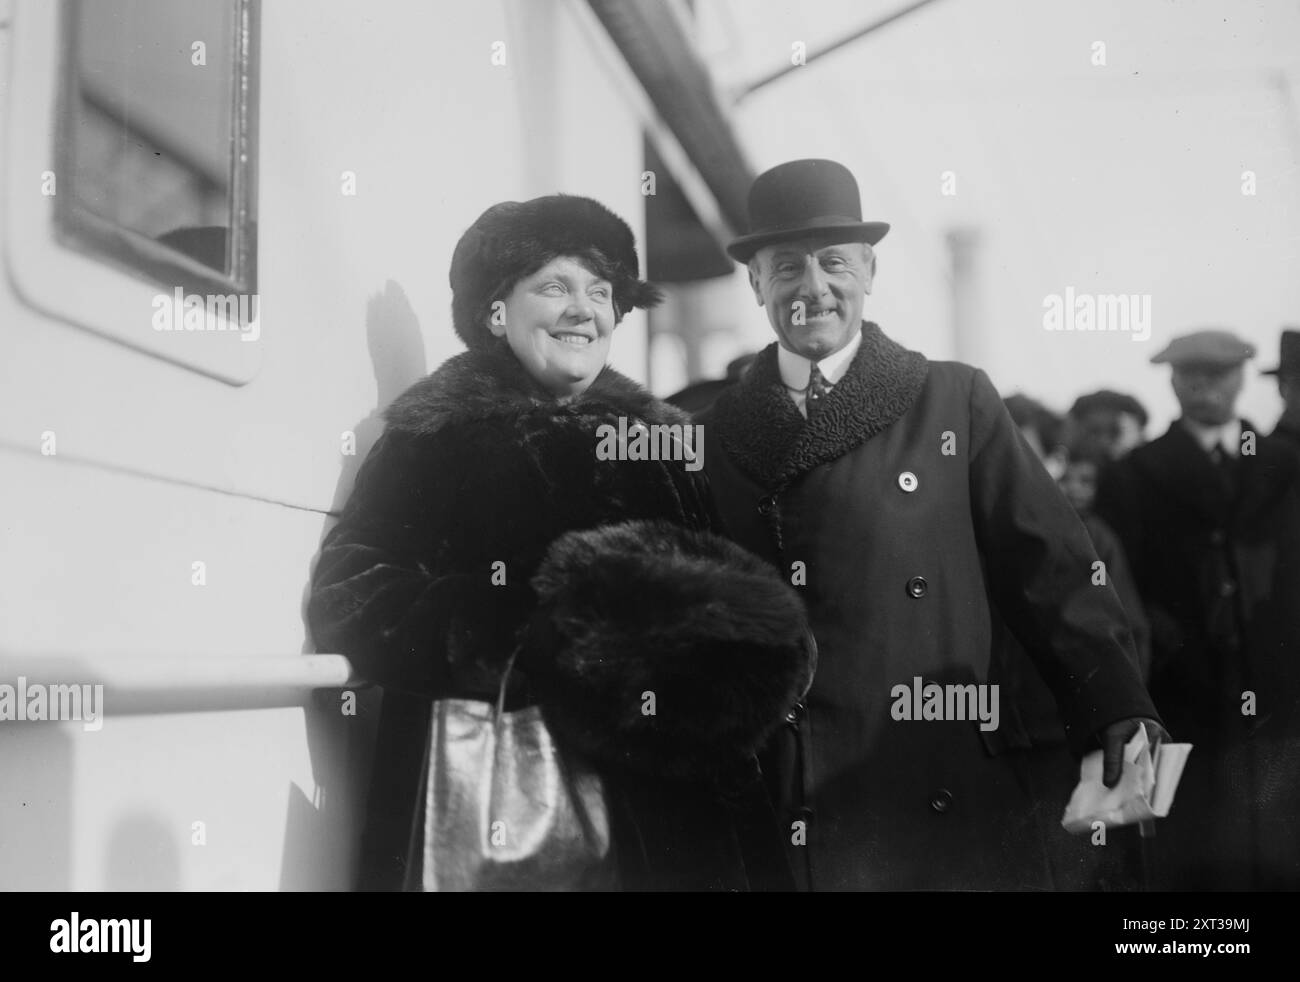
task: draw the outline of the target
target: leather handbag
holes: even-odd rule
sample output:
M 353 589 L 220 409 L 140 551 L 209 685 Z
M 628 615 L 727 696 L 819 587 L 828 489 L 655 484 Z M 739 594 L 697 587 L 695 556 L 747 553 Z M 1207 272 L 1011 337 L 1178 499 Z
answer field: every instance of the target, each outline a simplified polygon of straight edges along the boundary
M 495 704 L 473 699 L 446 699 L 433 702 L 417 812 L 413 826 L 405 888 L 416 891 L 535 891 L 604 890 L 617 888 L 605 791 L 599 775 L 557 746 L 537 704 L 508 713 L 504 709 L 507 682 L 519 649 L 509 659 Z

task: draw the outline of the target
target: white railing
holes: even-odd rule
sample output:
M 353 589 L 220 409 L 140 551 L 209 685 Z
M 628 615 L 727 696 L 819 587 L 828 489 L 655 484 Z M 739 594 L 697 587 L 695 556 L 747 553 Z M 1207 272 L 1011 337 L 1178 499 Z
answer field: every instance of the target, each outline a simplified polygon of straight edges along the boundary
M 308 654 L 249 656 L 188 655 L 182 652 L 165 655 L 17 655 L 0 652 L 0 684 L 15 685 L 21 676 L 29 684 L 70 685 L 103 684 L 105 698 L 123 712 L 223 708 L 230 709 L 293 705 L 303 702 L 313 690 L 358 687 L 366 684 L 355 677 L 346 656 L 331 654 Z

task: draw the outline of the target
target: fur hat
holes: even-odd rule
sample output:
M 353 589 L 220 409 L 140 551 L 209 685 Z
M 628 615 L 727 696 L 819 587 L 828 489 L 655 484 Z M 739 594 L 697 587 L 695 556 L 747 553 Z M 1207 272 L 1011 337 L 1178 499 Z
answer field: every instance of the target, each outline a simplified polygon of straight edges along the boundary
M 449 278 L 453 293 L 453 325 L 458 335 L 471 349 L 488 345 L 492 337 L 484 323 L 495 300 L 503 299 L 519 280 L 531 274 L 558 256 L 582 257 L 597 275 L 612 282 L 617 319 L 634 307 L 652 307 L 663 297 L 659 289 L 638 279 L 638 258 L 633 234 L 627 223 L 597 201 L 585 197 L 556 194 L 521 202 L 507 201 L 490 206 L 461 237 L 454 251 Z

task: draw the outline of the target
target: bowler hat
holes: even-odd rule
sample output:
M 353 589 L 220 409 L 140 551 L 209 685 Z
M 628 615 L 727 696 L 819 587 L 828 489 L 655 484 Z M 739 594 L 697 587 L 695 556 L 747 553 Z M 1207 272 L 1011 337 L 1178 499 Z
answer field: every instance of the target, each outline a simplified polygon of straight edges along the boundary
M 1280 363 L 1278 367 L 1260 373 L 1266 375 L 1279 375 L 1289 377 L 1300 377 L 1300 330 L 1284 330 L 1281 337 L 1280 348 Z
M 763 246 L 787 240 L 837 233 L 840 241 L 860 241 L 875 245 L 890 229 L 888 222 L 863 222 L 858 184 L 849 170 L 835 161 L 820 159 L 804 159 L 783 163 L 756 177 L 748 196 L 749 233 L 731 241 L 726 251 L 737 261 L 746 262 Z
M 1176 367 L 1191 364 L 1210 365 L 1225 368 L 1235 367 L 1256 354 L 1254 346 L 1226 330 L 1211 329 L 1196 332 L 1174 338 L 1165 348 L 1150 359 L 1153 364 L 1168 363 Z
M 660 289 L 638 278 L 638 260 L 633 233 L 627 223 L 599 202 L 583 196 L 556 194 L 521 202 L 507 201 L 490 206 L 459 239 L 453 254 L 449 276 L 453 297 L 453 327 L 470 349 L 488 345 L 492 338 L 485 322 L 494 301 L 504 298 L 518 281 L 533 273 L 558 256 L 574 256 L 586 259 L 595 274 L 610 281 L 619 317 L 634 307 L 652 307 L 663 298 Z

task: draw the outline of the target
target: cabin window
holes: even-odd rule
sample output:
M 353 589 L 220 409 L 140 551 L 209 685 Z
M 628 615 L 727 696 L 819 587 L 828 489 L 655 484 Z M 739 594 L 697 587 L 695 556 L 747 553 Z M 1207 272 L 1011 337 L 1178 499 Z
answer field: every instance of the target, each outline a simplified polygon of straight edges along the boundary
M 64 51 L 56 145 L 60 179 L 55 210 L 57 235 L 66 246 L 183 294 L 252 296 L 257 288 L 256 8 L 251 0 L 66 0 L 62 22 Z

